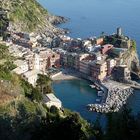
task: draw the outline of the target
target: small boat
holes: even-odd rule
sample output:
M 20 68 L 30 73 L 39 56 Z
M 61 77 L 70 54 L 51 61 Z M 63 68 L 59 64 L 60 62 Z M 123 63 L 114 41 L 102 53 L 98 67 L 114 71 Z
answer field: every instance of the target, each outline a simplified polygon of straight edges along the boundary
M 90 85 L 91 88 L 95 88 L 95 85 Z
M 97 102 L 100 102 L 100 99 L 96 99 Z
M 98 91 L 98 96 L 103 96 L 103 91 Z

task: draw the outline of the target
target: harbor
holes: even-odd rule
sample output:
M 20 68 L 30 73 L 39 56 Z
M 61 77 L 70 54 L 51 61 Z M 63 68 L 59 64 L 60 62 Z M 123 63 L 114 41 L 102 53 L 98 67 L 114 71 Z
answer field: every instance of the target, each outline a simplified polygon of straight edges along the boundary
M 89 104 L 88 103 L 87 107 L 89 111 L 93 111 L 102 113 L 117 112 L 121 109 L 122 106 L 126 104 L 128 97 L 133 94 L 133 88 L 130 87 L 132 86 L 125 85 L 127 84 L 117 82 L 115 81 L 110 80 L 103 83 L 104 88 L 101 89 L 105 89 L 101 91 L 98 91 L 98 96 L 102 98 L 100 102 L 101 103 Z M 105 90 L 106 89 L 106 92 Z
M 134 89 L 138 89 L 140 87 L 138 82 L 130 81 L 126 83 L 122 83 L 112 80 L 107 80 L 103 82 L 92 81 L 88 79 L 82 77 L 79 72 L 75 73 L 75 70 L 71 69 L 62 69 L 62 71 L 52 78 L 54 80 L 52 81 L 60 82 L 64 80 L 81 80 L 85 79 L 86 82 L 90 81 L 89 87 L 95 91 L 96 91 L 96 99 L 94 99 L 91 103 L 87 104 L 87 110 L 91 112 L 107 113 L 112 112 L 118 112 L 122 107 L 122 106 L 126 104 L 129 97 L 134 93 Z
M 67 108 L 73 111 L 79 112 L 81 115 L 83 117 L 90 122 L 92 122 L 96 121 L 96 117 L 98 116 L 98 113 L 94 112 L 89 112 L 86 108 L 85 106 L 90 103 L 95 103 L 98 96 L 97 97 L 97 93 L 96 89 L 91 88 L 89 85 L 93 84 L 92 83 L 86 80 L 80 79 L 72 79 L 70 80 L 60 80 L 53 81 L 53 89 L 55 93 L 56 97 L 57 97 L 62 101 L 64 109 L 65 108 Z M 102 123 L 102 124 L 106 123 L 104 121 L 104 117 L 101 117 Z

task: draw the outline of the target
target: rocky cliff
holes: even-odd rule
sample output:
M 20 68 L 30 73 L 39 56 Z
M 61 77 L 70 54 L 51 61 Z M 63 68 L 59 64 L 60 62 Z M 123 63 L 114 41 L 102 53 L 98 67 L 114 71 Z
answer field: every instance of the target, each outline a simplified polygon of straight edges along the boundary
M 48 32 L 53 35 L 56 34 L 60 33 L 64 33 L 64 30 L 56 28 L 54 25 L 55 24 L 61 23 L 67 21 L 62 17 L 58 16 L 50 15 L 47 10 L 42 7 L 36 0 L 0 0 L 0 7 L 6 10 L 7 10 L 8 16 L 10 20 L 10 30 L 22 31 L 29 32 Z
M 125 53 L 124 59 L 125 65 L 126 63 L 128 67 L 131 71 L 132 74 L 133 72 L 133 76 L 138 78 L 139 76 L 140 78 L 140 67 L 138 54 L 136 50 L 132 49 L 130 49 L 126 55 Z

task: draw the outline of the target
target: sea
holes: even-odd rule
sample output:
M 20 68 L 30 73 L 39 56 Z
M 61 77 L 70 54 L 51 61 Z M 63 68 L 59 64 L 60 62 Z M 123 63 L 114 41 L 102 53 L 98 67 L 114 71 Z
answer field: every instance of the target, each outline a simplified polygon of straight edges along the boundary
M 68 35 L 74 38 L 85 38 L 93 36 L 99 36 L 103 31 L 106 34 L 112 34 L 116 32 L 116 27 L 122 27 L 123 33 L 131 38 L 135 39 L 137 43 L 137 51 L 140 57 L 140 0 L 38 0 L 39 3 L 51 13 L 53 14 L 62 16 L 68 19 L 68 22 L 63 24 L 59 25 L 59 27 L 69 29 L 70 33 Z M 90 103 L 95 103 L 97 98 L 97 92 L 88 85 L 92 84 L 88 81 L 76 79 L 78 80 L 68 80 L 58 81 L 53 83 L 53 88 L 57 97 L 62 101 L 64 107 L 69 109 L 73 111 L 79 112 L 83 117 L 89 121 L 95 121 L 100 115 L 94 112 L 90 112 L 86 110 L 86 105 Z M 140 91 L 135 89 L 134 95 L 130 96 L 126 104 L 131 108 L 133 113 L 136 114 L 140 111 Z M 104 120 L 104 115 L 100 118 Z M 105 121 L 100 121 L 103 123 Z

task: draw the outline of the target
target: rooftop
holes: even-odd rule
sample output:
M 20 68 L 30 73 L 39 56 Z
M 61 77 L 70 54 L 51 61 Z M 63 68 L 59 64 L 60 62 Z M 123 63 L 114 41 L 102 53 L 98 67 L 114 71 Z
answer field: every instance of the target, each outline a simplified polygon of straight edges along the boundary
M 50 94 L 45 94 L 44 96 L 44 100 L 45 102 L 49 102 L 49 101 L 61 103 L 61 101 L 52 93 L 48 93 Z
M 19 66 L 27 64 L 27 62 L 23 60 L 17 60 L 13 63 L 18 66 Z
M 102 60 L 98 61 L 98 59 L 95 63 L 98 65 L 101 65 L 107 61 Z
M 26 73 L 25 71 L 24 76 L 28 78 L 28 77 L 39 74 L 39 71 L 37 70 L 32 70 L 27 72 Z

